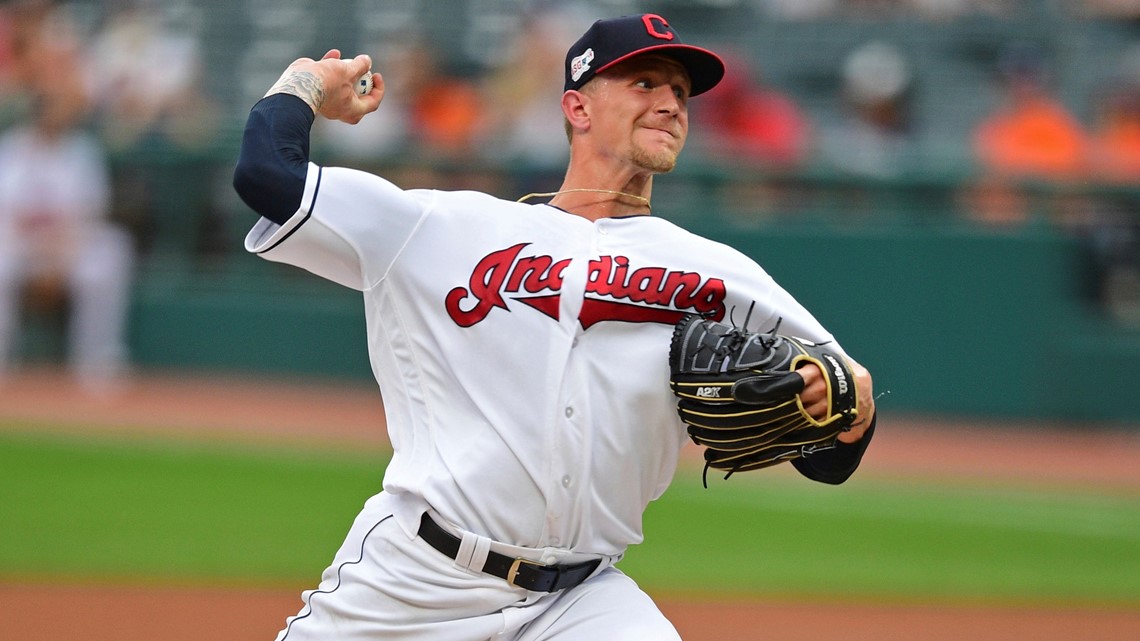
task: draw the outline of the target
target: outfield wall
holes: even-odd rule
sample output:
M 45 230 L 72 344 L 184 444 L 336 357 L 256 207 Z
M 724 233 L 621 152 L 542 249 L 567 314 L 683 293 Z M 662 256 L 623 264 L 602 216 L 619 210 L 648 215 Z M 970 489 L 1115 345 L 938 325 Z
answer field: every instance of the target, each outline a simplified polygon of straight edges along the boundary
M 923 229 L 841 231 L 831 228 L 770 227 L 748 230 L 710 220 L 686 223 L 696 231 L 730 242 L 765 265 L 771 274 L 810 308 L 875 375 L 877 391 L 890 393 L 879 401 L 885 409 L 952 415 L 1130 421 L 1140 414 L 1140 331 L 1115 325 L 1093 312 L 1081 297 L 1082 249 L 1071 239 L 1041 229 L 1005 234 L 965 230 Z M 141 281 L 132 311 L 131 349 L 139 365 L 355 378 L 369 378 L 361 295 L 303 275 L 291 276 L 255 266 L 263 261 L 243 256 L 251 270 L 248 276 L 230 274 L 227 280 L 165 281 L 159 272 Z

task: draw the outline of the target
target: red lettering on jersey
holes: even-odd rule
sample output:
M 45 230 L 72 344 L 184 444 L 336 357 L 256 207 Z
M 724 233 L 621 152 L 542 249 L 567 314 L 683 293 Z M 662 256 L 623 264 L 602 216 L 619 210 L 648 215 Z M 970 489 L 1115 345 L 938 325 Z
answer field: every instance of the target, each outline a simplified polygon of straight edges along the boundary
M 676 286 L 674 290 L 673 305 L 680 309 L 693 309 L 700 313 L 709 314 L 716 320 L 723 319 L 725 312 L 723 301 L 726 295 L 724 283 L 721 279 L 713 279 L 703 282 L 699 274 L 673 272 L 670 276 L 670 282 L 676 281 Z
M 586 298 L 579 316 L 579 322 L 585 330 L 602 321 L 619 321 L 644 323 L 651 322 L 672 325 L 678 322 L 685 312 L 669 309 L 650 307 L 600 299 Z
M 673 40 L 675 36 L 667 21 L 661 16 L 654 14 L 646 14 L 642 16 L 642 20 L 648 33 L 654 37 L 665 40 Z M 664 27 L 665 31 L 658 31 L 654 21 L 658 22 Z
M 480 261 L 471 276 L 468 289 L 458 287 L 451 290 L 447 295 L 445 303 L 446 310 L 453 320 L 461 327 L 469 327 L 483 320 L 494 307 L 508 309 L 501 293 L 516 258 L 521 251 L 529 243 L 521 243 L 514 246 L 491 253 Z M 475 298 L 477 304 L 466 312 L 460 307 L 460 303 L 469 296 Z
M 604 256 L 597 259 L 591 260 L 589 264 L 586 290 L 603 295 L 615 295 L 614 291 L 622 289 L 622 280 L 628 267 L 628 258 L 620 256 L 616 257 Z
M 722 279 L 706 278 L 697 273 L 666 270 L 662 267 L 642 267 L 631 271 L 629 257 L 619 256 L 599 256 L 588 263 L 585 289 L 586 297 L 579 319 L 584 329 L 606 320 L 673 324 L 686 312 L 693 311 L 720 321 L 725 315 L 726 288 Z M 509 311 L 504 294 L 515 294 L 515 299 L 558 321 L 563 274 L 571 259 L 556 261 L 550 256 L 519 257 L 527 242 L 488 254 L 475 266 L 467 288 L 455 287 L 446 296 L 445 307 L 450 317 L 461 327 L 469 327 L 483 320 L 495 307 Z M 474 298 L 474 304 L 462 305 Z
M 562 273 L 570 263 L 569 259 L 561 261 L 555 264 L 552 257 L 547 256 L 519 258 L 512 270 L 510 278 L 505 287 L 506 292 L 517 292 L 522 288 L 531 293 L 536 293 L 548 290 L 556 290 L 560 288 L 562 277 Z
M 588 293 L 657 306 L 678 309 L 688 309 L 720 319 L 724 316 L 723 302 L 726 295 L 723 280 L 711 278 L 706 281 L 698 274 L 683 272 L 670 272 L 658 267 L 640 268 L 629 274 L 629 258 L 622 256 L 611 257 L 605 256 L 591 261 L 586 287 Z
M 552 319 L 557 320 L 559 316 L 560 295 L 556 294 L 555 295 L 539 296 L 517 299 L 523 303 L 541 312 Z
M 664 268 L 641 268 L 632 273 L 629 277 L 629 298 L 635 302 L 641 302 L 653 305 L 668 305 L 671 297 L 665 297 L 662 288 L 667 273 Z

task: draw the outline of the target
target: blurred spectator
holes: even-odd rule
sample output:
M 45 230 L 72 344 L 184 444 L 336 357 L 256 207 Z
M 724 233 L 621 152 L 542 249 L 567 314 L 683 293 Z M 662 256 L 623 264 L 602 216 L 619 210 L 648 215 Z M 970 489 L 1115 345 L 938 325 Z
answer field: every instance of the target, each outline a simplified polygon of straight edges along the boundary
M 405 188 L 437 184 L 445 178 L 454 189 L 477 189 L 497 193 L 499 181 L 498 171 L 487 167 L 455 169 L 448 161 L 481 153 L 483 115 L 486 111 L 480 85 L 476 80 L 444 71 L 439 60 L 440 51 L 418 38 L 410 35 L 406 41 L 385 43 L 373 57 L 373 69 L 381 73 L 384 80 L 384 107 L 355 125 L 318 120 L 313 126 L 320 136 L 313 139 L 335 156 L 380 161 L 399 155 L 398 167 L 385 169 L 393 181 Z
M 842 71 L 842 103 L 845 115 L 837 127 L 829 127 L 821 137 L 821 152 L 824 159 L 840 171 L 868 177 L 889 177 L 898 175 L 913 166 L 915 158 L 911 104 L 912 73 L 908 61 L 894 45 L 880 41 L 872 41 L 857 48 L 846 57 Z
M 179 154 L 208 147 L 217 140 L 218 110 L 211 95 L 205 91 L 201 47 L 193 25 L 193 11 L 178 13 L 153 0 L 115 0 L 103 3 L 103 20 L 88 45 L 85 58 L 90 72 L 84 75 L 93 103 L 92 122 L 103 143 L 130 168 L 113 174 L 115 198 L 113 217 L 128 226 L 143 252 L 178 251 L 186 244 L 218 235 L 212 228 L 222 223 L 210 210 L 210 198 L 202 185 L 209 183 L 213 169 L 204 162 L 190 162 L 194 155 L 165 156 L 183 161 L 178 163 L 139 162 L 138 152 Z M 216 252 L 216 247 L 195 247 L 197 251 Z
M 315 125 L 320 132 L 322 144 L 327 144 L 334 153 L 360 158 L 379 158 L 399 151 L 428 159 L 446 159 L 473 154 L 478 139 L 480 120 L 484 109 L 478 83 L 465 77 L 445 71 L 440 61 L 440 52 L 425 42 L 410 37 L 406 42 L 387 43 L 385 55 L 373 54 L 373 69 L 383 75 L 385 88 L 384 107 L 356 125 L 321 122 L 320 118 Z
M 36 71 L 45 64 L 71 65 L 76 62 L 81 43 L 67 7 L 52 0 L 16 0 L 0 7 L 0 111 L 0 125 L 9 124 L 28 114 L 33 91 L 41 81 Z
M 367 51 L 373 58 L 373 69 L 382 74 L 385 89 L 383 107 L 354 125 L 322 118 L 315 120 L 313 143 L 325 146 L 337 157 L 361 160 L 374 160 L 392 156 L 407 149 L 410 141 L 410 103 L 417 67 L 422 56 L 423 46 L 414 40 L 385 43 Z
M 773 87 L 765 85 L 743 56 L 724 54 L 726 69 L 725 78 L 694 107 L 694 116 L 701 124 L 702 129 L 693 136 L 693 141 L 703 155 L 713 160 L 725 161 L 734 164 L 743 163 L 781 169 L 798 167 L 804 162 L 810 150 L 812 132 L 808 118 L 791 98 Z
M 1098 179 L 1124 183 L 1140 183 L 1140 45 L 1136 45 L 1123 56 L 1119 71 L 1099 97 L 1095 106 L 1096 120 L 1094 127 L 1094 154 L 1093 163 Z
M 560 104 L 563 87 L 562 67 L 566 43 L 571 42 L 589 26 L 589 21 L 581 17 L 575 6 L 559 6 L 534 10 L 525 16 L 509 47 L 508 53 L 487 80 L 485 87 L 488 97 L 488 115 L 484 124 L 488 147 L 493 155 L 510 160 L 517 160 L 539 169 L 556 169 L 560 179 L 569 152 Z
M 1140 183 L 1140 85 L 1114 88 L 1101 104 L 1094 136 L 1095 151 L 1094 166 L 1099 178 L 1115 182 Z
M 751 175 L 745 180 L 731 180 L 718 185 L 715 197 L 726 214 L 749 226 L 795 214 L 801 210 L 803 190 L 793 174 L 809 158 L 812 139 L 812 128 L 808 118 L 788 95 L 763 81 L 743 55 L 722 48 L 726 71 L 722 82 L 691 104 L 691 121 L 700 123 L 699 129 L 693 129 L 687 145 L 708 162 L 730 168 L 760 173 Z
M 0 372 L 12 365 L 22 302 L 69 301 L 69 361 L 80 381 L 95 390 L 106 390 L 124 370 L 127 354 L 124 329 L 134 251 L 129 236 L 106 221 L 110 196 L 106 159 L 98 141 L 78 128 L 85 114 L 86 100 L 71 80 L 74 64 L 41 64 L 39 74 L 43 81 L 34 91 L 33 120 L 9 129 L 0 137 Z
M 429 157 L 459 158 L 471 155 L 474 151 L 483 112 L 482 98 L 477 82 L 445 70 L 439 59 L 439 53 L 428 46 L 418 49 L 418 58 L 411 67 L 391 71 L 392 74 L 408 74 L 409 121 L 413 145 L 417 151 Z
M 140 143 L 158 140 L 184 147 L 192 147 L 208 143 L 216 126 L 216 108 L 201 86 L 201 53 L 198 38 L 185 30 L 171 28 L 153 3 L 142 0 L 129 0 L 111 13 L 94 39 L 89 56 L 90 67 L 99 73 L 89 75 L 90 91 L 95 101 L 96 115 L 104 140 L 114 148 L 128 148 Z
M 2 99 L 0 103 L 0 108 L 7 112 L 10 97 L 19 91 L 17 73 L 17 54 L 18 44 L 16 38 L 16 24 L 13 7 L 9 5 L 0 5 L 0 95 Z
M 1106 190 L 1098 196 L 1089 218 L 1071 226 L 1071 231 L 1079 235 L 1090 249 L 1096 298 L 1109 314 L 1121 321 L 1140 326 L 1140 196 L 1131 190 Z M 1140 186 L 1140 45 L 1135 45 L 1123 55 L 1118 69 L 1103 92 L 1099 94 L 1095 105 L 1094 148 L 1093 168 L 1095 182 L 1117 185 Z
M 1002 225 L 1023 223 L 1029 215 L 1031 202 L 1023 188 L 1026 181 L 1046 181 L 1059 186 L 1085 176 L 1089 166 L 1091 142 L 1088 132 L 1059 99 L 1052 95 L 1043 59 L 1038 52 L 1023 48 L 1010 48 L 1000 59 L 998 66 L 1002 103 L 978 123 L 973 132 L 972 142 L 975 159 L 983 175 L 968 194 L 967 203 L 972 216 L 984 223 Z M 1060 211 L 1059 218 L 1068 218 L 1074 213 L 1080 214 L 1081 203 L 1058 198 L 1052 203 Z
M 1000 78 L 1004 95 L 1002 104 L 978 124 L 972 137 L 976 158 L 984 169 L 1012 178 L 1072 179 L 1081 174 L 1087 167 L 1089 141 L 1087 132 L 1061 101 L 1052 95 L 1042 58 L 1036 52 L 1018 49 L 1007 52 L 1000 62 Z

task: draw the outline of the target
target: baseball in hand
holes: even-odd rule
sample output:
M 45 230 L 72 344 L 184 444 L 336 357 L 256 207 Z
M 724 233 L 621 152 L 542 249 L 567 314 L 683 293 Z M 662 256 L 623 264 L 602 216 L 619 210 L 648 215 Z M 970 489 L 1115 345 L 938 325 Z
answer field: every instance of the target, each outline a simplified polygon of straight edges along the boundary
M 370 70 L 360 77 L 356 83 L 356 90 L 359 95 L 364 96 L 369 94 L 373 87 L 373 72 Z

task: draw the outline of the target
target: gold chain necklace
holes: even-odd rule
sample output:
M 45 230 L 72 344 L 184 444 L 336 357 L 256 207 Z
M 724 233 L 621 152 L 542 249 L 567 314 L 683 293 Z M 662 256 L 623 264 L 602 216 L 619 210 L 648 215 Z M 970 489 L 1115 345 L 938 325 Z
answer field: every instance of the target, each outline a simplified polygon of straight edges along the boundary
M 531 193 L 525 195 L 516 201 L 520 203 L 536 197 L 552 197 L 566 193 L 582 192 L 599 193 L 624 196 L 637 200 L 642 201 L 646 207 L 652 210 L 649 198 L 624 192 L 611 190 L 582 188 L 576 188 L 553 192 Z

